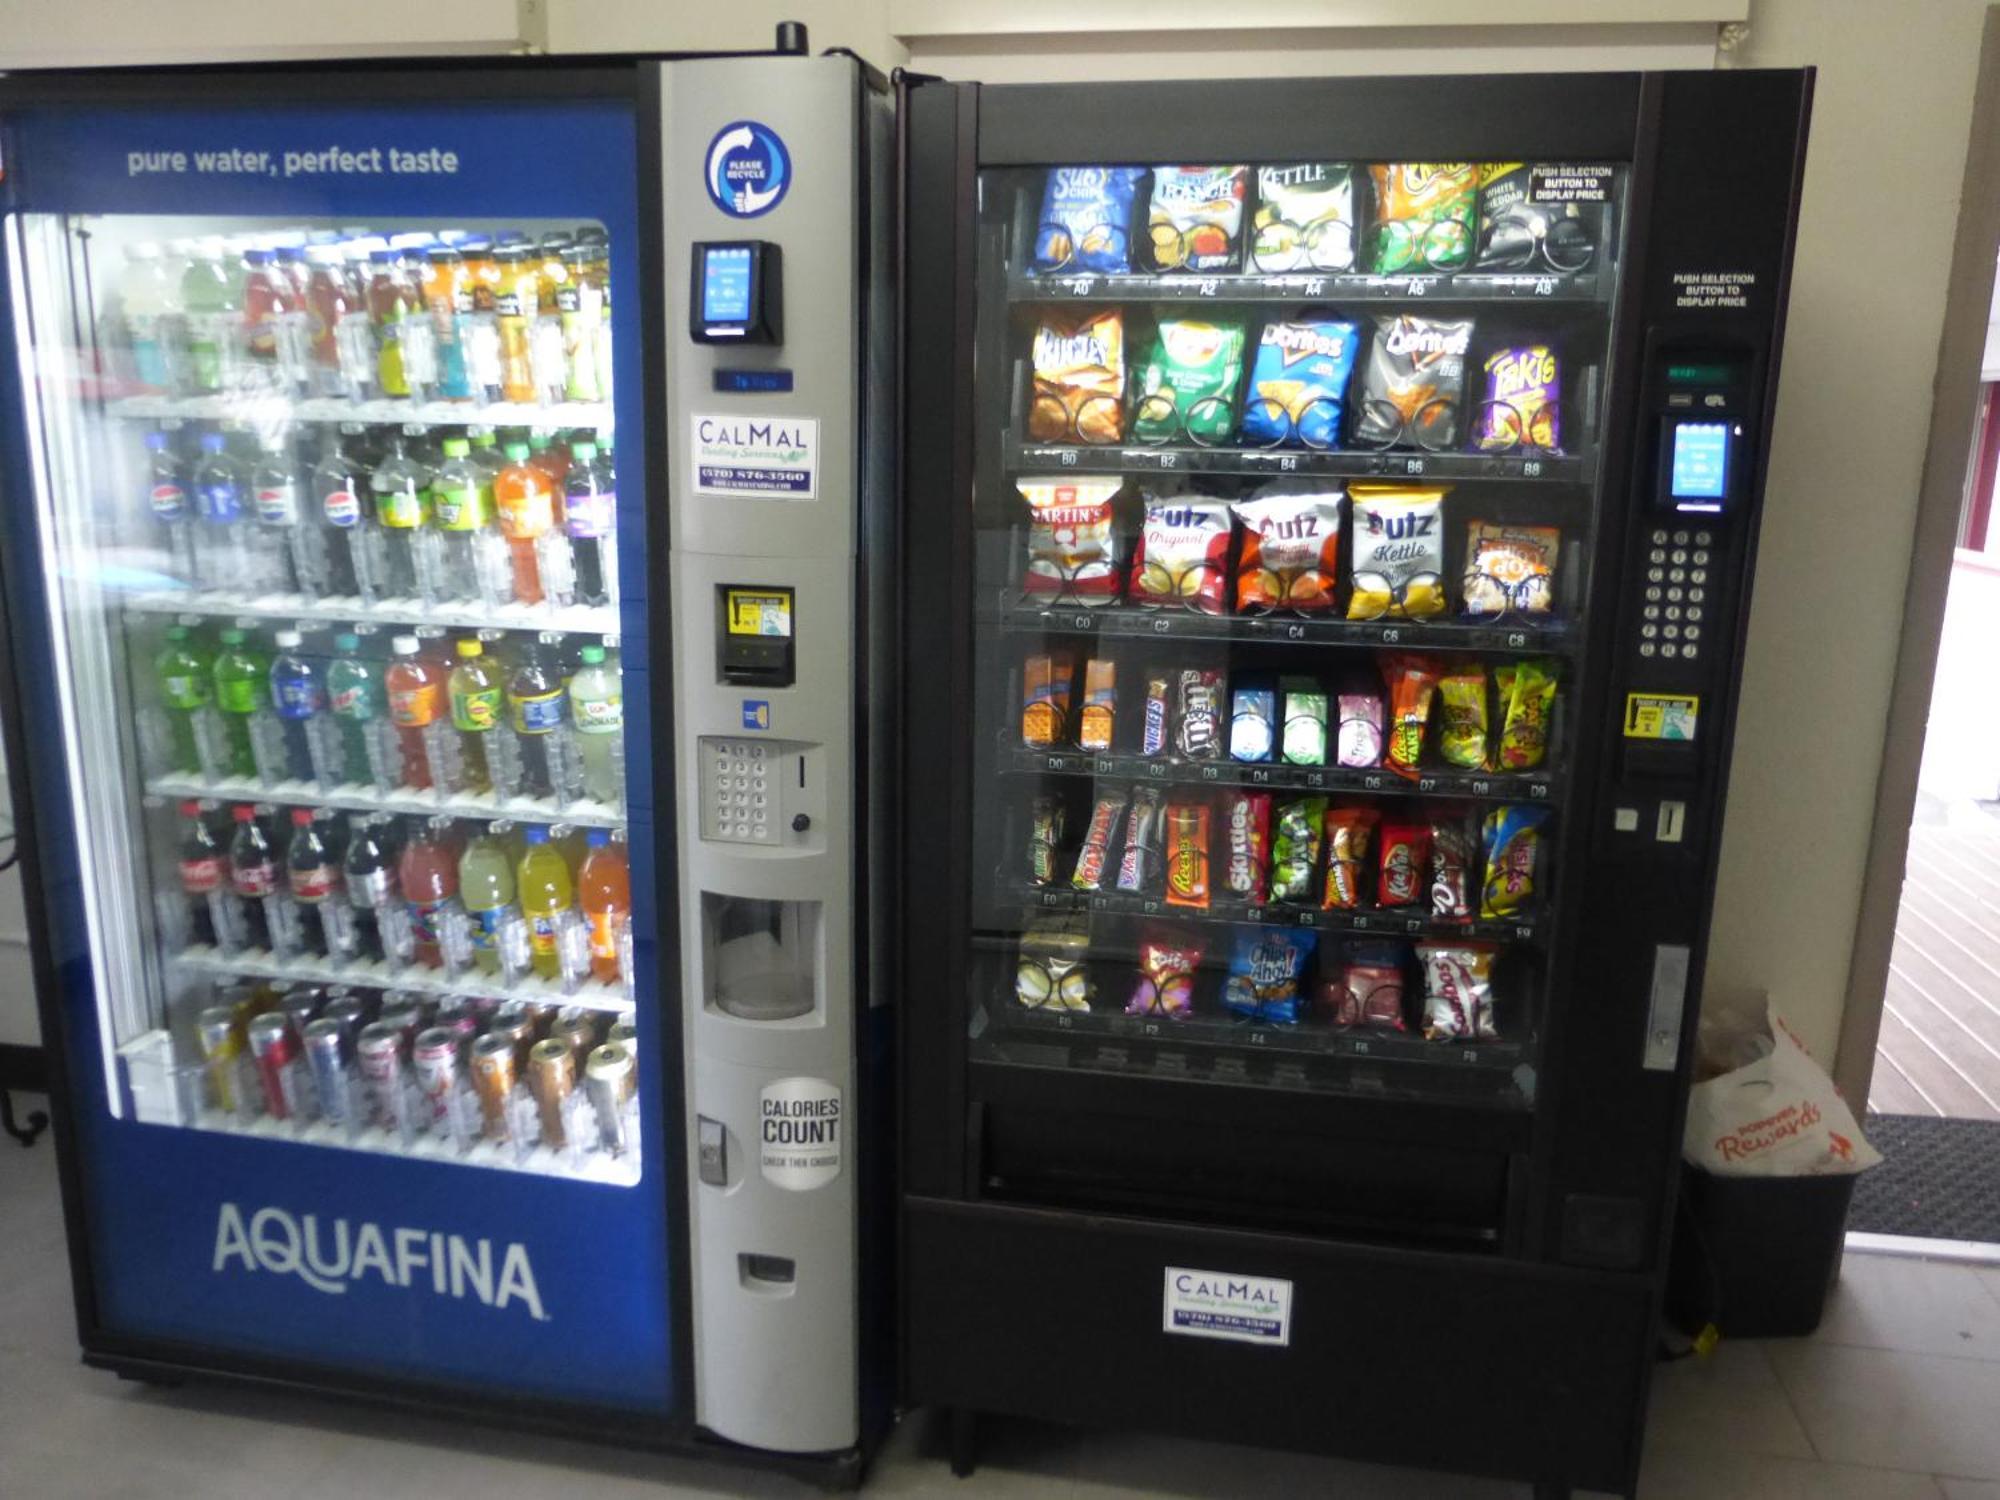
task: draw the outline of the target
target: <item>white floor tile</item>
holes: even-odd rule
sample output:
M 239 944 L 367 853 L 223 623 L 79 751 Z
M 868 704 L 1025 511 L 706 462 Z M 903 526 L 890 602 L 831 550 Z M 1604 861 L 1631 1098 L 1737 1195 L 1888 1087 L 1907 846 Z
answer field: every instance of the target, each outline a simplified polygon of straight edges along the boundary
M 1809 1343 L 1772 1345 L 1772 1361 L 1820 1457 L 1830 1461 L 1983 1478 L 2000 1478 L 2000 1363 Z
M 2000 1361 L 2000 1301 L 1987 1291 L 1978 1268 L 1945 1262 L 1851 1253 L 1844 1258 L 1840 1279 L 1827 1307 L 1825 1318 L 1814 1338 L 1815 1342 Z
M 1661 1442 L 1686 1446 L 1705 1445 L 1726 1451 L 1810 1459 L 1817 1455 L 1770 1363 L 1765 1346 L 1757 1341 L 1725 1341 L 1707 1359 L 1683 1359 L 1655 1370 L 1648 1430 Z
M 1342 1500 L 1526 1500 L 1530 1487 L 1499 1481 L 1437 1474 L 1419 1470 L 1345 1462 L 1289 1453 L 1167 1437 L 1105 1434 L 1078 1448 L 1073 1469 L 1076 1477 L 1075 1500 L 1137 1500 L 1141 1497 L 1186 1497 L 1190 1500 L 1264 1500 L 1273 1496 L 1338 1496 Z
M 1979 1267 L 1976 1273 L 1982 1285 L 1997 1304 L 2000 1304 L 2000 1267 Z
M 1649 1448 L 1641 1471 L 1640 1500 L 1940 1500 L 1941 1491 L 1931 1475 L 1723 1451 L 1707 1447 L 1662 1444 Z
M 2000 1500 L 2000 1481 L 1971 1480 L 1943 1477 L 1938 1482 L 1948 1500 Z

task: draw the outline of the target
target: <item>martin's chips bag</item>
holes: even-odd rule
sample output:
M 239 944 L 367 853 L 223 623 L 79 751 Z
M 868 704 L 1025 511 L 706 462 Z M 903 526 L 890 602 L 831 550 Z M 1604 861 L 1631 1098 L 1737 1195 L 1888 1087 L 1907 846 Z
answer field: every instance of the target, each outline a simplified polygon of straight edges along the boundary
M 1016 484 L 1031 511 L 1028 541 L 1029 561 L 1022 588 L 1029 595 L 1047 595 L 1092 606 L 1115 604 L 1122 591 L 1123 574 L 1112 502 L 1124 482 L 1115 476 L 1100 478 L 1021 478 Z
M 1132 270 L 1129 239 L 1135 191 L 1144 169 L 1124 166 L 1057 166 L 1049 169 L 1032 262 L 1035 271 L 1119 273 Z
M 1248 166 L 1162 166 L 1154 168 L 1148 230 L 1154 270 L 1202 272 L 1239 270 L 1241 263 L 1241 234 L 1249 174 Z
M 1339 445 L 1346 395 L 1358 347 L 1358 326 L 1345 320 L 1271 322 L 1262 330 L 1252 369 L 1251 383 L 1240 430 L 1243 443 L 1259 447 L 1291 446 L 1330 449 Z
M 1140 376 L 1132 414 L 1132 435 L 1142 443 L 1168 443 L 1184 438 L 1207 446 L 1227 442 L 1235 423 L 1235 404 L 1242 373 L 1244 334 L 1242 326 L 1192 319 L 1165 319 L 1160 322 L 1155 343 Z
M 1045 443 L 1113 443 L 1122 439 L 1126 382 L 1122 315 L 1115 309 L 1071 316 L 1048 314 L 1037 329 L 1031 347 L 1034 387 L 1028 422 L 1030 440 Z

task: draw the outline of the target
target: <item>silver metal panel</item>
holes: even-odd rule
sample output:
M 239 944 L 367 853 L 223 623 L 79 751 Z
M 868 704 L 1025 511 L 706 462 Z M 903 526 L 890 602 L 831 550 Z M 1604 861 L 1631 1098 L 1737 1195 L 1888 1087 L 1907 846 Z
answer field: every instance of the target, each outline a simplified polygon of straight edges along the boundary
M 1672 1071 L 1677 1064 L 1681 1029 L 1691 960 L 1691 949 L 1685 945 L 1663 944 L 1655 947 L 1643 1065 L 1646 1070 Z

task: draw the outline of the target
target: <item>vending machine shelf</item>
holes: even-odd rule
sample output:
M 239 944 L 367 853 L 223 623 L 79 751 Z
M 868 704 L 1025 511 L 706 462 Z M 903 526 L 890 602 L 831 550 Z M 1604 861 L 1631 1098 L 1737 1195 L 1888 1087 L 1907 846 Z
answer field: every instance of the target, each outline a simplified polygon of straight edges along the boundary
M 1388 797 L 1431 797 L 1554 805 L 1558 800 L 1563 777 L 1553 772 L 1496 772 L 1425 768 L 1415 778 L 1406 778 L 1389 769 L 1249 763 L 1223 759 L 1187 762 L 1129 754 L 1103 753 L 1073 749 L 1024 747 L 1009 740 L 1002 745 L 1000 763 L 1005 771 L 1020 774 L 1108 777 L 1169 786 L 1242 786 L 1314 792 L 1321 791 Z
M 270 803 L 291 806 L 492 820 L 509 819 L 520 822 L 620 829 L 627 825 L 623 810 L 590 798 L 559 804 L 551 798 L 405 790 L 387 793 L 355 783 L 325 789 L 303 780 L 267 783 L 254 778 L 235 776 L 210 779 L 188 776 L 161 776 L 147 779 L 146 790 L 152 796 L 177 799 L 211 799 L 243 803 Z
M 1095 917 L 1152 918 L 1209 925 L 1260 925 L 1307 928 L 1361 938 L 1469 939 L 1529 946 L 1547 942 L 1547 926 L 1534 911 L 1515 917 L 1465 921 L 1436 918 L 1424 910 L 1388 908 L 1330 909 L 1216 899 L 1201 907 L 1173 904 L 1158 896 L 1116 891 L 1080 891 L 1066 885 L 1036 887 L 1024 884 L 1010 889 L 1010 898 L 1018 900 L 1030 916 L 1047 911 L 1080 911 Z
M 1384 480 L 1477 480 L 1524 481 L 1544 485 L 1580 485 L 1595 481 L 1595 454 L 1533 453 L 1486 453 L 1207 447 L 1190 444 L 1135 445 L 1038 444 L 1008 434 L 999 444 L 1006 466 L 1014 473 L 1234 474 L 1267 479 L 1325 475 Z
M 302 956 L 284 957 L 259 948 L 230 954 L 205 945 L 192 945 L 171 956 L 174 962 L 197 971 L 234 977 L 358 985 L 426 994 L 588 1009 L 625 1016 L 634 1014 L 634 1000 L 618 987 L 587 979 L 568 990 L 558 981 L 535 976 L 509 983 L 503 976 L 469 968 L 453 974 L 441 968 L 374 962 L 344 963 Z
M 1568 618 L 1517 615 L 1484 619 L 1347 619 L 1290 614 L 1226 615 L 1176 608 L 1152 609 L 1121 605 L 1091 606 L 1076 602 L 1036 602 L 1009 590 L 995 605 L 995 618 L 1011 634 L 1092 634 L 1103 637 L 1216 641 L 1233 643 L 1471 651 L 1569 655 L 1576 650 L 1580 633 Z
M 321 597 L 292 593 L 251 595 L 217 590 L 157 590 L 129 595 L 123 600 L 128 610 L 150 614 L 192 614 L 207 617 L 244 617 L 270 621 L 427 626 L 454 628 L 616 635 L 620 629 L 617 606 L 522 604 L 489 605 L 456 601 L 433 603 L 411 598 L 393 598 L 370 602 L 354 596 Z
M 1086 301 L 1213 303 L 1273 302 L 1291 304 L 1309 301 L 1337 305 L 1419 303 L 1423 306 L 1469 303 L 1531 303 L 1542 306 L 1600 306 L 1607 302 L 1615 280 L 1589 268 L 1583 271 L 1522 274 L 1474 271 L 1392 275 L 1340 272 L 1129 273 L 1123 274 L 1054 271 L 1036 275 L 1014 274 L 1008 284 L 1009 301 L 1031 303 Z
M 242 392 L 237 394 L 188 396 L 136 395 L 109 401 L 107 411 L 118 418 L 147 421 L 192 420 L 240 424 L 248 428 L 307 422 L 436 427 L 475 426 L 611 431 L 615 425 L 611 402 L 514 403 L 418 402 L 391 400 L 357 401 L 323 397 L 295 397 L 279 393 Z

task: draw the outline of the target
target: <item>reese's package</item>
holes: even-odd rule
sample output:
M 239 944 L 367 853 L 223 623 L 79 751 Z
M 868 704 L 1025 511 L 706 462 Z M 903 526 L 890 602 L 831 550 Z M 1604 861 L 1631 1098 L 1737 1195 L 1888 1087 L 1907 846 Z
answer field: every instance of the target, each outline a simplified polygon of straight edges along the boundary
M 1038 326 L 1031 345 L 1034 385 L 1028 424 L 1030 439 L 1037 442 L 1108 444 L 1123 439 L 1126 372 L 1122 313 L 1114 309 L 1068 315 L 1049 313 Z
M 1145 169 L 1126 166 L 1057 166 L 1049 169 L 1032 260 L 1035 271 L 1119 273 L 1132 271 L 1129 235 L 1136 189 Z
M 1478 168 L 1472 163 L 1389 163 L 1372 165 L 1370 171 L 1374 189 L 1375 219 L 1369 270 L 1377 275 L 1454 271 L 1468 264 L 1472 255 L 1474 219 L 1478 195 Z
M 1373 338 L 1363 374 L 1354 432 L 1356 442 L 1369 447 L 1414 446 L 1441 452 L 1458 445 L 1465 394 L 1465 363 L 1475 324 L 1469 319 L 1438 319 L 1406 314 L 1376 316 Z
M 1282 608 L 1301 613 L 1327 612 L 1334 607 L 1344 493 L 1337 484 L 1299 486 L 1282 482 L 1264 487 L 1248 500 L 1230 507 L 1243 528 L 1243 549 L 1237 572 L 1236 610 L 1240 613 L 1260 613 Z
M 1263 447 L 1289 446 L 1329 449 L 1339 445 L 1347 392 L 1358 347 L 1358 325 L 1345 320 L 1273 321 L 1261 330 L 1240 430 L 1243 443 Z
M 1251 237 L 1251 266 L 1261 273 L 1319 272 L 1338 273 L 1353 271 L 1356 261 L 1355 169 L 1347 163 L 1298 163 L 1262 166 L 1257 169 L 1257 200 Z
M 1248 166 L 1160 166 L 1154 168 L 1148 226 L 1153 269 L 1160 272 L 1200 272 L 1231 271 L 1241 268 L 1241 237 L 1249 177 Z
M 1131 416 L 1132 437 L 1142 443 L 1167 443 L 1183 439 L 1210 446 L 1227 442 L 1235 424 L 1235 404 L 1243 366 L 1244 327 L 1196 319 L 1163 319 L 1150 354 L 1140 373 Z
M 1016 485 L 1030 509 L 1027 570 L 1022 581 L 1026 594 L 1054 596 L 1091 606 L 1114 604 L 1122 593 L 1123 571 L 1112 503 L 1123 483 L 1119 478 L 1021 478 Z

